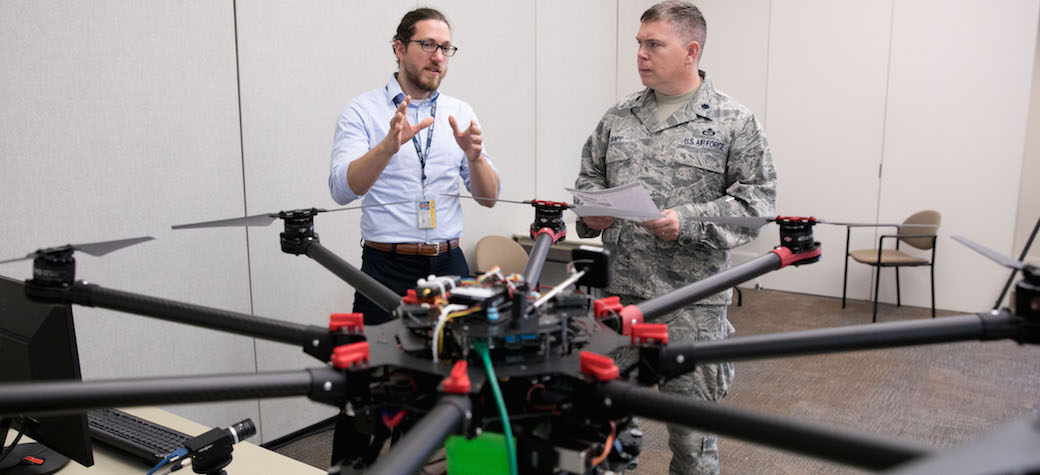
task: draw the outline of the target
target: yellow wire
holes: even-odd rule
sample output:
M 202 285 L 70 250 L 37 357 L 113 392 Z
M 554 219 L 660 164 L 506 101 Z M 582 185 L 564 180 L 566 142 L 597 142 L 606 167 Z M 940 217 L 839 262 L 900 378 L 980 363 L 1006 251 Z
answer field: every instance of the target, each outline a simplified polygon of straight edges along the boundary
M 448 320 L 472 314 L 480 310 L 482 308 L 478 305 L 462 311 L 449 314 L 444 317 Z M 438 336 L 438 347 L 437 349 L 439 355 L 443 350 L 444 337 L 443 334 L 444 328 L 442 327 Z
M 458 312 L 452 313 L 447 315 L 446 318 L 450 320 L 456 318 L 472 314 L 480 310 L 480 306 L 475 306 L 468 309 Z

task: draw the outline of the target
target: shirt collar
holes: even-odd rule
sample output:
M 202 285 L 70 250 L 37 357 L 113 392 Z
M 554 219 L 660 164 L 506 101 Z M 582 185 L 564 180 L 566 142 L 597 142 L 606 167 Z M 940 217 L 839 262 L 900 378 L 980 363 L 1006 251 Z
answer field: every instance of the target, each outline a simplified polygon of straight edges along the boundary
M 696 92 L 686 104 L 681 107 L 670 117 L 663 122 L 656 120 L 657 106 L 653 90 L 647 88 L 637 94 L 632 95 L 618 105 L 619 109 L 630 109 L 633 113 L 652 134 L 668 128 L 694 120 L 698 116 L 711 120 L 716 119 L 717 100 L 714 88 L 707 74 L 703 71 L 698 71 L 702 79 L 702 83 Z
M 396 98 L 401 101 L 403 101 L 405 95 L 397 79 L 398 72 L 392 73 L 385 87 L 386 95 L 386 100 L 391 104 L 395 103 L 394 99 Z M 429 100 L 437 101 L 440 92 L 436 90 L 431 93 Z

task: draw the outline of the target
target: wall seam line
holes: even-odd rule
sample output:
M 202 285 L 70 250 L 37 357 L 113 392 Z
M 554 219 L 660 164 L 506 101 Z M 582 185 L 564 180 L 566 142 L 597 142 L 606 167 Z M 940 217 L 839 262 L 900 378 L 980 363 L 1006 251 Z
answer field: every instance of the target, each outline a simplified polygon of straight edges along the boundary
M 243 211 L 244 215 L 248 215 L 248 206 L 244 144 L 244 134 L 242 104 L 241 73 L 240 66 L 239 41 L 237 9 L 237 0 L 232 0 L 235 54 L 236 84 L 240 149 L 240 161 L 242 173 L 242 183 Z M 244 227 L 247 270 L 247 281 L 249 293 L 250 314 L 255 314 L 255 309 L 252 278 L 249 227 Z M 261 404 L 260 399 L 256 399 L 257 415 L 258 420 L 256 425 L 260 433 L 261 443 L 263 440 L 263 426 Z M 259 373 L 257 339 L 252 337 L 254 362 L 254 372 Z

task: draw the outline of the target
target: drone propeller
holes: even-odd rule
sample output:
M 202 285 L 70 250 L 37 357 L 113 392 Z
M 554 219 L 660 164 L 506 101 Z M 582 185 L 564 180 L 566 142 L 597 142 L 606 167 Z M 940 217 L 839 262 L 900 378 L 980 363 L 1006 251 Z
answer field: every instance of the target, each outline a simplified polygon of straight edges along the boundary
M 933 224 L 911 224 L 907 223 L 901 224 L 884 224 L 826 221 L 811 217 L 791 217 L 779 216 L 775 217 L 735 216 L 718 216 L 714 217 L 702 216 L 695 216 L 687 218 L 696 221 L 709 222 L 723 224 L 734 225 L 751 228 L 758 228 L 772 222 L 779 222 L 817 224 L 827 224 L 839 226 L 872 226 L 883 227 L 887 226 L 906 227 L 916 227 L 935 228 Z M 533 204 L 534 200 L 520 201 L 452 194 L 443 194 L 448 196 L 478 200 L 498 201 L 521 204 Z M 559 203 L 565 208 L 574 208 L 573 204 Z
M 1020 261 L 1018 261 L 1006 256 L 964 237 L 959 236 L 952 236 L 952 239 L 970 248 L 980 254 L 1008 268 L 1022 270 L 1028 265 Z
M 486 201 L 504 202 L 509 203 L 521 204 L 525 204 L 529 205 L 532 204 L 532 200 L 523 201 L 509 200 L 497 198 L 479 197 L 475 196 L 471 196 L 456 194 L 442 194 L 442 196 L 448 196 L 460 198 L 466 198 L 475 200 Z
M 882 227 L 886 226 L 907 227 L 935 227 L 935 225 L 929 224 L 885 224 L 842 222 L 821 220 L 813 217 L 788 217 L 784 216 L 770 217 L 756 217 L 724 216 L 712 217 L 702 216 L 696 217 L 688 217 L 688 219 L 699 221 L 735 225 L 752 228 L 757 228 L 762 226 L 771 222 L 802 222 L 812 224 L 826 224 L 840 226 L 873 226 Z
M 225 227 L 251 226 L 256 227 L 268 226 L 278 219 L 284 219 L 292 216 L 295 211 L 282 211 L 274 213 L 267 213 L 243 217 L 177 225 L 172 226 L 172 229 L 181 229 L 202 228 Z M 302 210 L 312 214 L 360 209 L 374 207 L 380 207 L 405 203 L 409 203 L 409 201 L 400 201 L 396 202 L 373 204 L 332 209 L 325 209 L 313 208 L 306 210 Z
M 154 239 L 153 237 L 147 236 L 142 237 L 80 244 L 73 244 L 37 250 L 23 257 L 16 258 L 0 261 L 0 264 L 4 264 L 23 260 L 32 259 L 36 257 L 50 252 L 70 250 L 76 250 L 90 255 L 99 257 L 104 255 L 129 246 Z
M 729 224 L 752 228 L 757 228 L 765 225 L 771 222 L 775 222 L 777 218 L 761 217 L 746 217 L 730 216 L 708 217 L 695 216 L 688 218 L 695 221 L 710 222 L 721 224 Z

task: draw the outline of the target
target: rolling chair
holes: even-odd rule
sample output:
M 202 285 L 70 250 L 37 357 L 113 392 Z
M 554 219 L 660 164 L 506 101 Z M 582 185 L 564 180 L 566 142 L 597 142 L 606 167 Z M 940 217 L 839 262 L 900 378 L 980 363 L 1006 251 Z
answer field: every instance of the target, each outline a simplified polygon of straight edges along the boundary
M 480 239 L 476 245 L 475 254 L 477 274 L 485 273 L 495 266 L 499 266 L 504 275 L 522 273 L 528 258 L 528 254 L 519 243 L 507 237 L 494 235 L 489 235 Z
M 941 222 L 941 215 L 938 211 L 928 210 L 916 213 L 907 218 L 901 225 L 887 224 L 879 224 L 847 225 L 845 268 L 843 284 L 842 309 L 846 307 L 846 294 L 849 256 L 856 261 L 876 268 L 874 290 L 873 323 L 877 322 L 877 315 L 880 272 L 883 267 L 895 267 L 896 277 L 897 306 L 901 306 L 899 279 L 899 267 L 929 266 L 931 271 L 931 306 L 932 318 L 935 318 L 935 297 L 934 274 L 935 248 L 938 228 Z M 877 248 L 849 251 L 850 234 L 853 227 L 897 227 L 896 234 L 880 236 Z M 902 242 L 921 250 L 931 250 L 930 260 L 901 252 L 898 245 Z M 895 249 L 883 249 L 886 238 L 895 238 Z

